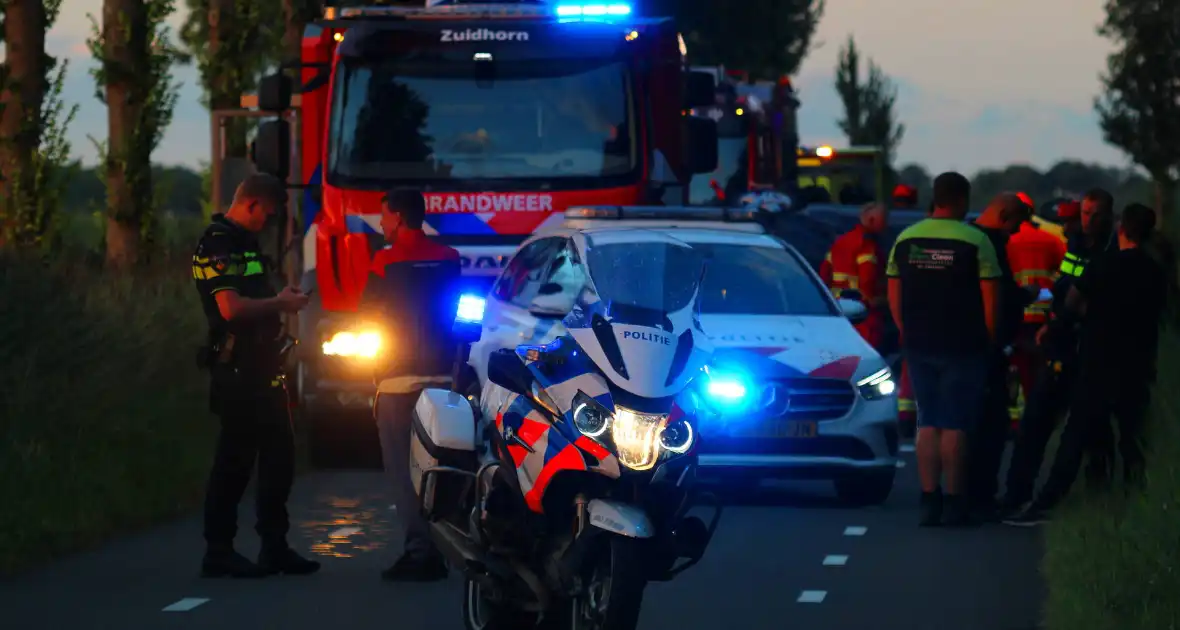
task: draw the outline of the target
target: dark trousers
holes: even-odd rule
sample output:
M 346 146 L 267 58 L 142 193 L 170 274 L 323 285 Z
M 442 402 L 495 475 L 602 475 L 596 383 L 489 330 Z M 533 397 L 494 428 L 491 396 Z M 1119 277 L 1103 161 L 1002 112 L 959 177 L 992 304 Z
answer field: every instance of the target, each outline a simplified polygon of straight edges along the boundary
M 1082 371 L 1056 456 L 1038 500 L 1042 507 L 1053 507 L 1065 497 L 1080 472 L 1084 457 L 1088 456 L 1087 476 L 1091 482 L 1101 486 L 1109 484 L 1115 452 L 1112 418 L 1118 422 L 1119 432 L 1118 451 L 1121 456 L 1127 483 L 1134 485 L 1142 481 L 1144 464 L 1143 431 L 1148 409 L 1150 381 L 1148 377 L 1139 378 L 1113 373 L 1108 365 L 1101 368 L 1087 369 Z
M 989 361 L 982 417 L 968 440 L 967 490 L 974 503 L 986 505 L 994 501 L 998 490 L 1000 468 L 1011 422 L 1008 410 L 1008 389 L 1007 384 L 1008 357 L 999 352 Z
M 1025 405 L 1006 480 L 1006 500 L 1013 503 L 1023 503 L 1032 499 L 1035 487 L 1044 459 L 1046 449 L 1060 417 L 1068 411 L 1076 379 L 1074 362 L 1062 363 L 1059 371 L 1052 362 L 1045 361 L 1040 366 L 1035 379 L 1035 384 L 1030 393 L 1026 394 Z
M 294 468 L 294 437 L 286 389 L 281 380 L 276 385 L 269 381 L 246 384 L 214 377 L 213 410 L 219 417 L 221 426 L 206 492 L 204 523 L 204 537 L 211 548 L 232 546 L 237 530 L 237 511 L 256 464 L 258 471 L 256 498 L 257 532 L 266 548 L 285 548 L 289 525 L 287 503 L 293 482 Z

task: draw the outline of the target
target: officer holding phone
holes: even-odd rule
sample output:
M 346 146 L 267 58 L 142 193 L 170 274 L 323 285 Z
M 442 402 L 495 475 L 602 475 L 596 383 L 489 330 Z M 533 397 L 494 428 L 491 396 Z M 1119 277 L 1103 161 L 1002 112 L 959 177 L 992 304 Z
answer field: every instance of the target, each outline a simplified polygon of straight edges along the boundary
M 202 236 L 193 255 L 192 274 L 209 326 L 209 338 L 197 357 L 200 365 L 211 372 L 211 410 L 220 418 L 220 432 L 206 493 L 204 531 L 207 547 L 200 574 L 205 577 L 262 577 L 273 573 L 308 574 L 319 570 L 320 564 L 302 557 L 287 544 L 289 519 L 286 507 L 294 476 L 294 437 L 282 367 L 295 341 L 283 333 L 281 314 L 298 312 L 308 305 L 309 295 L 292 286 L 276 293 L 267 279 L 266 265 L 257 236 L 287 200 L 286 187 L 280 179 L 259 173 L 246 179 L 237 189 L 231 207 L 224 215 L 216 215 Z M 237 509 L 257 462 L 257 531 L 263 543 L 257 564 L 238 553 L 233 544 L 237 528 Z

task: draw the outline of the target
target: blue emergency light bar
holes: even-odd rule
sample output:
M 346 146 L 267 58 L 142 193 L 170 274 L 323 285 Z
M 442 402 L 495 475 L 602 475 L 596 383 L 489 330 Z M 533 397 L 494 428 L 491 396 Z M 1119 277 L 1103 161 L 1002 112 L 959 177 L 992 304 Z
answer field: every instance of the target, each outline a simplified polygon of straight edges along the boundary
M 593 18 L 620 17 L 629 16 L 632 12 L 632 8 L 629 4 L 617 3 L 609 4 L 560 4 L 555 9 L 557 16 L 570 18 L 583 17 Z

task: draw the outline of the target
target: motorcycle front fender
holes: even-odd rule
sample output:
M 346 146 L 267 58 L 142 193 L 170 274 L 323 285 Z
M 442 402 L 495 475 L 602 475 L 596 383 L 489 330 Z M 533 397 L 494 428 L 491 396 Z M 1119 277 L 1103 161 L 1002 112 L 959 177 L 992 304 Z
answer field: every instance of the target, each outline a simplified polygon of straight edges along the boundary
M 644 511 L 636 506 L 613 500 L 593 499 L 587 505 L 588 518 L 590 525 L 615 534 L 632 538 L 650 538 L 654 536 L 655 529 L 650 519 Z

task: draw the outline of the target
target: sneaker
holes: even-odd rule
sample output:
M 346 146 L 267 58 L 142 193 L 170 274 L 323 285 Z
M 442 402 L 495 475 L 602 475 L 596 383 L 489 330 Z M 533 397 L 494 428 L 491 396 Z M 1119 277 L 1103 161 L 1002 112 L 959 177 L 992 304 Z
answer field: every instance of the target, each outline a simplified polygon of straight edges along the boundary
M 321 567 L 321 562 L 307 559 L 288 547 L 276 549 L 265 549 L 260 553 L 258 565 L 269 574 L 306 575 L 317 572 Z
M 204 578 L 262 578 L 269 574 L 264 569 L 231 548 L 216 550 L 212 549 L 207 551 L 202 561 L 200 575 Z
M 393 565 L 381 573 L 381 578 L 386 581 L 401 582 L 432 582 L 447 579 L 448 571 L 446 565 L 441 556 L 436 553 L 420 554 L 407 554 L 402 555 Z
M 948 495 L 945 499 L 946 505 L 946 509 L 943 515 L 942 524 L 948 527 L 970 527 L 978 524 L 973 515 L 971 501 L 964 495 Z
M 939 490 L 934 492 L 923 492 L 921 497 L 919 526 L 924 527 L 932 527 L 942 525 L 943 500 L 943 496 Z
M 1005 519 L 1003 523 L 1007 525 L 1021 527 L 1033 527 L 1048 522 L 1050 515 L 1048 511 L 1038 506 L 1034 503 L 1010 518 Z

